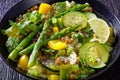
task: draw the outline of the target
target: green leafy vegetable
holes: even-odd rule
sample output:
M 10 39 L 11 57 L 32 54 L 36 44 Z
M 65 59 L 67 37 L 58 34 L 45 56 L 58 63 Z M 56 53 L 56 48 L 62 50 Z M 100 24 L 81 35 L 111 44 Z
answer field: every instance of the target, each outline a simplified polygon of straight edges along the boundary
M 36 77 L 43 73 L 43 68 L 42 70 L 41 66 L 37 65 L 32 66 L 34 67 L 29 68 L 27 72 L 29 75 L 36 76 Z
M 66 3 L 64 2 L 57 2 L 56 5 L 56 9 L 58 13 L 62 12 L 66 10 Z
M 43 19 L 45 18 L 45 15 L 37 13 L 39 12 L 37 11 L 33 11 L 32 13 L 28 13 L 24 14 L 23 20 L 25 21 L 21 21 L 18 23 L 14 22 L 10 20 L 10 25 L 14 26 L 15 27 L 19 30 L 21 34 L 26 35 L 27 35 L 29 31 L 33 31 L 36 30 L 37 26 L 35 25 L 38 23 Z
M 59 50 L 56 55 L 56 57 L 63 56 L 65 56 L 66 55 L 66 51 L 64 50 Z
M 19 26 L 21 24 L 18 24 L 10 20 L 11 21 L 9 21 L 11 26 L 13 26 L 17 28 L 21 34 L 26 35 L 27 35 L 27 32 L 24 30 Z
M 29 15 L 28 20 L 30 20 L 30 22 L 34 22 L 32 23 L 36 24 L 40 21 L 45 18 L 45 15 L 38 13 L 38 11 L 34 11 Z
M 69 45 L 67 49 L 67 55 L 69 56 L 74 50 L 73 46 Z
M 50 48 L 42 50 L 47 53 L 51 53 L 56 51 Z
M 84 42 L 84 38 L 85 36 L 81 33 L 72 33 L 72 38 L 78 39 L 79 42 L 83 43 Z
M 16 49 L 16 46 L 18 46 L 20 42 L 21 41 L 17 38 L 13 37 L 9 37 L 7 41 L 6 42 L 6 46 L 8 49 L 10 53 L 15 47 Z
M 83 79 L 84 79 L 89 75 L 95 72 L 95 69 L 94 69 L 87 67 L 85 68 L 80 68 L 79 72 L 76 74 L 76 80 Z
M 38 27 L 39 28 L 29 34 L 28 36 L 24 38 L 16 48 L 9 54 L 8 58 L 14 61 L 17 57 L 19 52 L 25 48 L 31 41 L 32 39 L 36 34 L 41 27 L 42 26 L 44 26 L 42 24 Z

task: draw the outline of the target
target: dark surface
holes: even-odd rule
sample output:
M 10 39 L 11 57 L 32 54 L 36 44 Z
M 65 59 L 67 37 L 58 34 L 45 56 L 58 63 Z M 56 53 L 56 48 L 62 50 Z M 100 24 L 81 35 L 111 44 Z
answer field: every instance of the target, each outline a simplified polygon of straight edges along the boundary
M 10 68 L 0 59 L 0 80 L 31 80 L 17 73 Z M 120 71 L 119 67 L 120 69 L 120 56 L 119 58 L 115 64 L 109 69 L 104 73 L 98 77 L 94 78 L 94 80 L 120 80 L 120 75 L 119 77 Z M 120 0 L 108 0 L 110 1 L 106 0 L 108 1 L 104 0 L 98 0 L 110 8 L 113 12 L 113 13 L 117 14 L 116 15 L 119 19 L 120 21 L 120 10 L 119 12 L 120 8 L 120 3 L 119 5 L 120 1 Z M 10 8 L 18 2 L 21 0 L 0 0 L 0 18 L 2 18 L 6 12 Z

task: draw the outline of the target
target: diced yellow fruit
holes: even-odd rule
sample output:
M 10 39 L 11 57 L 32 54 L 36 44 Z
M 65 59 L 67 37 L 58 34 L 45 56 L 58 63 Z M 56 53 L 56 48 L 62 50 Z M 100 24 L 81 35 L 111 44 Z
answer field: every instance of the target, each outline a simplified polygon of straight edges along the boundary
M 49 12 L 51 8 L 51 5 L 50 5 L 46 3 L 41 3 L 39 9 L 39 13 L 43 14 L 47 14 L 47 12 Z
M 58 27 L 53 27 L 53 33 L 59 32 L 59 31 Z
M 97 38 L 97 35 L 95 34 L 93 34 L 93 38 Z
M 9 37 L 11 36 L 15 37 L 18 33 L 19 35 L 19 32 L 16 27 L 10 27 L 7 31 L 6 35 Z
M 49 78 L 49 80 L 59 80 L 59 76 L 57 75 L 50 75 Z
M 24 70 L 27 70 L 28 61 L 29 59 L 27 55 L 22 55 L 24 56 L 21 56 L 18 63 L 18 67 Z
M 67 44 L 64 42 L 60 40 L 52 40 L 48 42 L 48 46 L 51 48 L 55 50 L 59 50 L 67 48 Z
M 110 31 L 110 35 L 108 40 L 108 44 L 112 45 L 111 44 L 115 41 L 114 33 L 114 31 L 113 27 L 109 27 Z
M 113 27 L 109 27 L 110 31 L 110 36 L 113 36 L 114 35 L 114 31 Z

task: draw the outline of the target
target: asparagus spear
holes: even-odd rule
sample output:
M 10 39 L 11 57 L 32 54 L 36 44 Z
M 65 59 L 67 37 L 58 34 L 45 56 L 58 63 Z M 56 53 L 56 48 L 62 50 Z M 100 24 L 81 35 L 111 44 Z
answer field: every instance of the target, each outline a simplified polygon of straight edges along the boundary
M 20 42 L 20 44 L 9 54 L 8 58 L 14 61 L 15 59 L 16 57 L 17 59 L 18 54 L 22 49 L 26 47 L 35 35 L 43 25 L 42 24 L 37 28 L 39 29 L 37 29 L 32 32 Z
M 50 20 L 45 21 L 43 29 L 40 36 L 39 37 L 36 43 L 31 55 L 30 54 L 30 58 L 28 64 L 28 68 L 36 64 L 37 54 L 39 50 L 43 45 L 47 44 L 47 42 L 53 39 L 59 38 L 71 32 L 72 31 L 76 30 L 78 27 L 79 26 L 75 27 L 71 27 L 73 28 L 69 27 L 65 29 L 60 32 L 59 32 L 52 36 L 48 39 L 45 41 L 44 40 L 44 36 L 45 36 L 47 32 L 46 28 L 47 30 L 49 26 L 49 22 L 51 22 L 52 18 L 48 19 Z M 73 11 L 80 10 L 81 10 L 89 6 L 89 4 L 80 4 L 78 5 L 80 6 L 76 5 L 68 10 L 58 14 L 55 16 L 53 17 L 58 18 L 63 15 L 72 10 L 72 11 L 75 10 Z
M 88 7 L 89 7 L 90 4 L 88 3 L 84 3 L 86 4 L 78 4 L 74 6 L 70 9 L 68 10 L 73 11 L 77 11 L 75 10 L 80 11 Z
M 44 40 L 45 33 L 46 35 L 47 30 L 44 29 L 45 28 L 46 28 L 50 25 L 46 24 L 45 23 L 45 27 L 44 25 L 43 31 L 42 31 L 40 36 L 38 40 L 37 39 L 37 43 L 36 43 L 32 53 L 30 56 L 29 62 L 28 63 L 28 67 L 30 67 L 36 64 L 37 54 L 40 48 L 44 45 L 48 43 L 48 41 L 59 38 L 71 32 L 76 31 L 79 26 L 72 27 L 68 27 L 59 32 L 56 33 L 49 38 L 50 39 Z
M 60 80 L 71 80 L 69 78 L 71 66 L 70 64 L 65 64 L 67 65 L 61 65 L 60 68 Z
M 78 11 L 79 10 L 80 11 L 86 8 L 87 7 L 89 7 L 89 4 L 87 3 L 85 4 L 78 4 L 72 7 L 67 10 L 56 15 L 55 18 L 58 18 L 63 15 L 71 11 Z
M 46 28 L 47 30 L 49 26 L 50 25 L 48 20 L 46 20 L 44 24 L 43 30 L 42 31 L 37 41 L 31 54 L 30 57 L 28 64 L 28 67 L 30 67 L 36 64 L 37 54 L 39 50 L 43 45 L 44 43 L 44 39 L 47 32 Z
M 59 32 L 55 33 L 54 35 L 50 36 L 51 37 L 46 40 L 45 44 L 49 42 L 48 41 L 59 38 L 63 37 L 65 35 L 71 33 L 69 32 L 73 32 L 77 30 L 79 28 L 77 27 L 81 27 L 78 25 L 77 26 L 69 27 L 65 28 Z
M 19 52 L 20 57 L 21 56 L 25 54 L 28 55 L 32 52 L 33 49 L 35 44 L 31 44 L 31 45 Z

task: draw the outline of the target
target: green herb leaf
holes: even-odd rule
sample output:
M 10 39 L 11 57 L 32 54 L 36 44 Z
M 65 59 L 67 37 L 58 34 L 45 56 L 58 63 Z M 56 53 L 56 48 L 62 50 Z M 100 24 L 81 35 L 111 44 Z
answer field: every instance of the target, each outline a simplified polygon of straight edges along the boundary
M 7 41 L 6 42 L 6 46 L 8 49 L 10 53 L 20 42 L 21 41 L 17 38 L 13 37 L 9 37 Z

